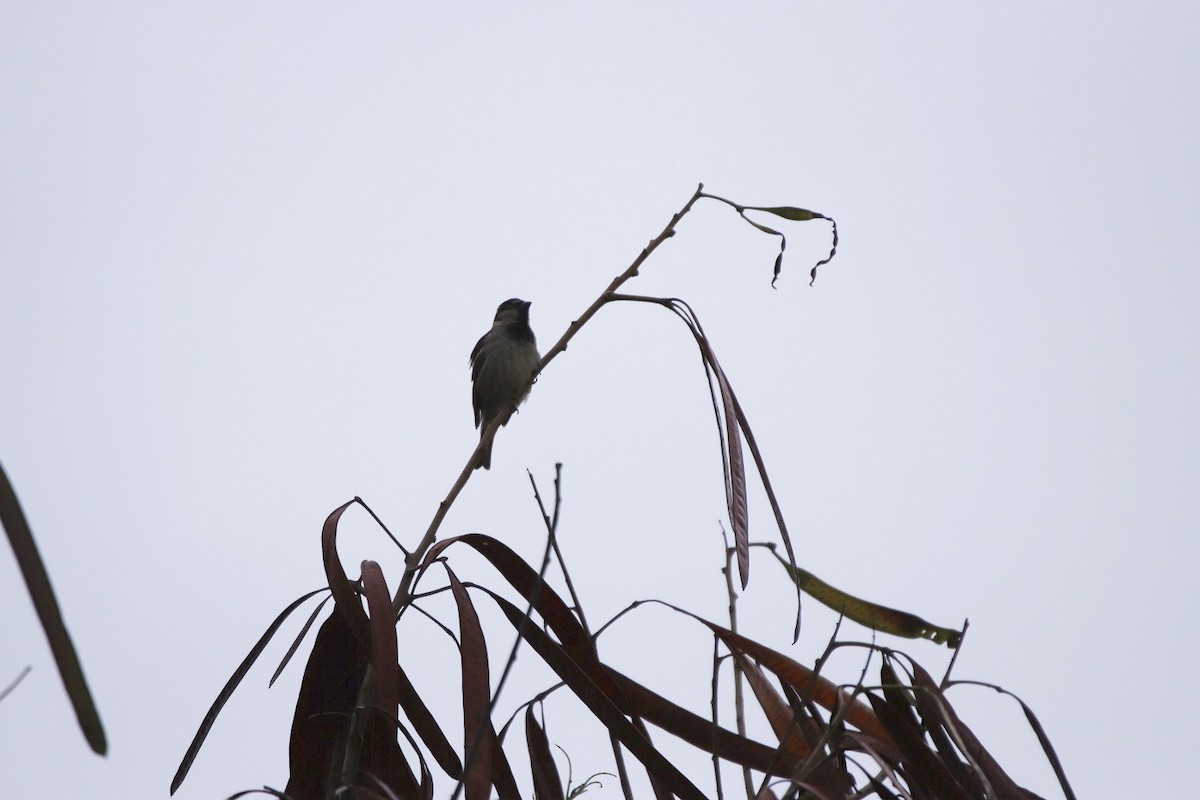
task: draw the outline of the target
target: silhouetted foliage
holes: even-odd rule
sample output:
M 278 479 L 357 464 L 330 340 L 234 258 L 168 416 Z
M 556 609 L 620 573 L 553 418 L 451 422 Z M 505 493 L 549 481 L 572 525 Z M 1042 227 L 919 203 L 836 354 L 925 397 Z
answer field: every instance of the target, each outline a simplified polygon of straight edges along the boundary
M 617 293 L 700 198 L 728 204 L 756 228 L 781 238 L 773 278 L 779 277 L 784 235 L 745 216 L 753 210 L 796 221 L 829 219 L 835 240 L 825 263 L 836 251 L 836 224 L 823 214 L 791 207 L 746 207 L 704 192 L 702 185 L 627 270 L 613 281 L 542 358 L 541 373 L 598 310 L 609 302 L 646 302 L 665 307 L 686 323 L 696 342 L 707 374 L 720 438 L 728 510 L 733 536 L 725 572 L 732 609 L 729 624 L 707 620 L 672 605 L 679 625 L 702 625 L 712 636 L 720 657 L 691 665 L 684 658 L 669 666 L 704 672 L 732 665 L 739 705 L 744 685 L 770 727 L 770 740 L 749 736 L 741 723 L 732 731 L 716 717 L 717 702 L 703 714 L 672 702 L 602 658 L 557 545 L 560 471 L 551 514 L 534 484 L 547 532 L 545 555 L 536 569 L 500 540 L 477 532 L 438 540 L 441 521 L 472 473 L 480 449 L 489 446 L 498 426 L 490 425 L 417 547 L 405 553 L 405 569 L 392 596 L 378 564 L 364 560 L 358 580 L 350 580 L 336 552 L 339 523 L 358 498 L 333 511 L 322 528 L 323 564 L 334 609 L 319 628 L 302 680 L 291 729 L 289 781 L 284 792 L 265 788 L 264 793 L 304 800 L 344 797 L 426 798 L 461 795 L 468 800 L 574 797 L 594 782 L 564 783 L 554 757 L 543 701 L 554 692 L 571 693 L 613 741 L 613 770 L 627 799 L 635 796 L 629 755 L 638 762 L 655 797 L 697 799 L 729 795 L 721 780 L 722 766 L 742 768 L 747 798 L 988 798 L 1022 800 L 1036 796 L 1015 784 L 955 711 L 946 696 L 950 674 L 937 682 L 910 656 L 880 645 L 834 640 L 811 667 L 736 631 L 733 562 L 743 589 L 749 580 L 750 549 L 744 441 L 773 510 L 787 558 L 778 557 L 794 586 L 848 618 L 885 632 L 947 644 L 957 653 L 965 633 L 840 591 L 797 566 L 787 528 L 749 423 L 692 307 L 680 300 Z M 409 679 L 403 666 L 428 655 L 408 652 L 396 631 L 406 616 L 427 613 L 420 601 L 446 592 L 453 599 L 456 619 L 433 620 L 457 646 L 459 664 L 446 666 L 447 683 L 421 691 Z M 513 641 L 552 670 L 559 683 L 523 704 L 524 747 L 496 717 L 496 700 L 515 659 L 496 677 L 488 648 Z M 175 775 L 171 792 L 179 787 L 223 704 L 280 625 L 310 594 L 281 613 L 217 698 Z M 651 740 L 652 727 L 712 757 L 713 776 L 687 775 Z M 856 681 L 839 684 L 822 673 L 831 653 L 844 648 L 862 648 L 866 664 Z M 465 550 L 484 558 L 499 580 L 485 584 L 461 582 L 451 565 Z M 1040 723 L 1021 703 L 1069 799 L 1074 796 Z M 484 630 L 477 605 L 494 605 L 513 629 Z M 570 602 L 545 577 L 552 562 L 561 571 Z M 513 773 L 516 758 L 527 764 L 532 786 L 522 788 Z M 462 713 L 439 719 L 448 692 L 453 692 Z M 793 640 L 800 634 L 798 605 Z M 462 731 L 455 744 L 446 730 Z

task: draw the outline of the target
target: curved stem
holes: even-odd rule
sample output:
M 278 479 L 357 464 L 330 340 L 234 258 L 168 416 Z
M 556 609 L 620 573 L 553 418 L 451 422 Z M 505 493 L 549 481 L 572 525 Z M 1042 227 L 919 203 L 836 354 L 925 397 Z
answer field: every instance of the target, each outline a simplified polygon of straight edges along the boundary
M 660 233 L 648 243 L 627 269 L 615 278 L 580 316 L 570 324 L 562 336 L 542 357 L 535 375 L 535 380 L 551 361 L 567 348 L 570 341 L 624 283 L 637 276 L 642 265 L 659 246 L 674 235 L 676 226 L 701 197 L 706 197 L 701 183 L 687 202 L 671 219 Z M 440 504 L 422 539 L 405 560 L 405 570 L 393 600 L 393 609 L 398 615 L 411 598 L 411 589 L 425 554 L 437 539 L 437 533 L 447 513 L 471 476 L 482 448 L 494 438 L 499 425 L 494 421 L 484 432 L 478 445 L 444 500 Z

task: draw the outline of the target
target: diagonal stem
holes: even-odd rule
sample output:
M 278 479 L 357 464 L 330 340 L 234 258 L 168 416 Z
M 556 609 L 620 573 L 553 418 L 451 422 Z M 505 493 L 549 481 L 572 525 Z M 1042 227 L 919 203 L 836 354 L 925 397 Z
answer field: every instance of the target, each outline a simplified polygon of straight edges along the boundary
M 671 219 L 660 233 L 652 239 L 624 272 L 617 276 L 579 317 L 570 324 L 562 336 L 542 357 L 535 375 L 535 379 L 555 357 L 566 350 L 570 341 L 622 285 L 638 275 L 642 265 L 659 246 L 674 235 L 676 226 L 699 199 L 706 196 L 701 183 L 687 202 Z M 410 600 L 412 587 L 425 553 L 437 541 L 437 533 L 449 509 L 474 471 L 474 466 L 482 448 L 494 438 L 498 424 L 494 421 L 484 432 L 479 444 L 447 495 L 440 504 L 423 538 L 414 550 L 405 558 L 405 571 L 393 600 L 393 609 L 398 615 Z

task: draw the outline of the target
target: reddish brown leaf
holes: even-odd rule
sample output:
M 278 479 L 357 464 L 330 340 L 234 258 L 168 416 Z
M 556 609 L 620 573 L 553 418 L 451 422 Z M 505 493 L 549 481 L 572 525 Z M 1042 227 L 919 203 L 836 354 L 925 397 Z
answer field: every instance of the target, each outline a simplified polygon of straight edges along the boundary
M 812 749 L 801 732 L 801 725 L 809 727 L 813 726 L 813 720 L 800 717 L 770 683 L 758 667 L 739 653 L 734 653 L 734 657 L 746 678 L 776 737 L 785 751 L 798 759 L 804 759 L 812 754 Z M 813 730 L 818 736 L 820 732 Z
M 619 693 L 601 670 L 591 668 L 600 664 L 593 643 L 565 602 L 550 586 L 539 581 L 538 572 L 502 542 L 483 534 L 469 534 L 444 540 L 431 547 L 422 566 L 424 570 L 449 546 L 460 543 L 470 546 L 487 559 L 493 566 L 526 601 L 533 602 L 538 613 L 550 627 L 574 660 L 588 670 L 591 680 L 599 682 L 601 689 L 624 709 Z
M 1027 719 L 1039 741 L 1045 754 L 1050 762 L 1067 800 L 1076 800 L 1075 795 L 1055 750 L 1051 743 L 1040 722 L 1030 707 L 1018 697 L 1012 695 L 1020 704 Z
M 672 300 L 668 306 L 687 323 L 700 349 L 707 369 L 712 369 L 717 375 L 721 393 L 727 430 L 735 432 L 739 430 L 751 452 L 762 484 L 772 509 L 790 564 L 795 565 L 795 554 L 784 518 L 752 430 L 733 389 L 718 363 L 713 350 L 696 315 L 684 301 Z M 735 547 L 739 560 L 739 572 L 744 589 L 748 580 L 748 529 L 746 542 L 737 541 L 737 523 L 733 521 L 734 515 L 731 510 L 731 523 L 735 529 Z M 735 457 L 727 454 L 724 465 L 727 484 L 727 496 L 732 510 L 734 506 L 732 488 L 733 473 L 728 462 Z M 797 587 L 797 612 L 794 630 L 794 640 L 799 637 L 801 592 Z M 738 459 L 743 461 L 739 441 L 736 449 Z M 743 465 L 742 476 L 743 501 L 745 481 Z M 730 410 L 736 419 L 736 424 L 729 420 Z
M 722 462 L 728 513 L 733 531 L 741 585 L 743 589 L 748 585 L 749 567 L 748 505 L 746 486 L 744 457 L 736 411 L 737 405 L 736 397 L 696 314 L 685 301 L 670 298 L 665 304 L 687 324 L 699 348 L 710 385 L 715 381 L 721 400 L 721 411 L 717 412 L 714 402 L 718 431 L 722 433 Z
M 998 800 L 1024 800 L 1025 793 L 1000 766 L 969 728 L 961 720 L 937 685 L 923 668 L 913 662 L 914 685 L 917 689 L 916 701 L 928 728 L 939 724 L 953 737 L 962 742 L 966 750 L 965 755 L 978 765 L 997 795 Z
M 936 757 L 924 739 L 924 733 L 911 704 L 911 697 L 906 689 L 902 687 L 894 671 L 886 659 L 881 667 L 881 680 L 884 697 L 869 692 L 868 697 L 879 719 L 888 729 L 903 754 L 901 768 L 909 785 L 916 784 L 934 793 L 936 797 L 948 800 L 970 800 L 971 795 L 958 781 L 949 768 Z
M 652 772 L 647 771 L 647 775 L 653 792 L 655 800 L 674 800 L 674 795 L 667 786 L 656 780 Z M 653 740 L 649 730 L 644 721 L 639 715 L 632 715 L 631 721 L 638 732 L 645 738 L 647 742 L 653 745 Z
M 810 702 L 806 704 L 797 691 L 788 683 L 782 684 L 786 700 L 778 694 L 759 666 L 750 662 L 745 657 L 735 653 L 734 657 L 743 665 L 743 670 L 750 680 L 752 687 L 759 684 L 755 691 L 761 702 L 764 697 L 781 706 L 775 713 L 780 721 L 785 723 L 778 735 L 785 736 L 790 750 L 808 755 L 807 770 L 802 776 L 795 776 L 796 783 L 817 797 L 844 798 L 852 795 L 854 784 L 846 770 L 843 749 L 849 740 L 841 734 L 846 730 L 839 724 L 830 727 L 823 722 L 815 706 Z
M 346 623 L 356 641 L 363 643 L 364 647 L 369 638 L 367 618 L 355 590 L 354 584 L 350 582 L 340 562 L 336 548 L 337 525 L 342 515 L 355 501 L 351 500 L 338 508 L 327 517 L 322 529 L 322 554 L 329 587 L 333 595 L 337 612 L 345 617 Z
M 654 778 L 683 800 L 705 800 L 703 793 L 641 735 L 629 722 L 621 712 L 567 653 L 537 626 L 529 624 L 525 614 L 503 598 L 488 592 L 515 628 L 526 641 L 600 721 L 647 769 Z
M 592 642 L 562 599 L 551 587 L 544 585 L 538 590 L 538 574 L 506 545 L 483 534 L 469 534 L 439 542 L 427 555 L 425 564 L 431 563 L 453 544 L 460 543 L 470 546 L 486 558 L 510 584 L 527 600 L 536 600 L 534 607 L 562 644 L 574 666 L 585 674 L 588 684 L 598 689 L 606 700 L 616 705 L 620 712 L 641 716 L 661 728 L 710 753 L 713 746 L 713 723 L 670 702 L 601 663 L 596 655 Z M 717 740 L 721 756 L 764 772 L 771 769 L 794 770 L 797 765 L 789 757 L 780 762 L 774 748 L 746 739 L 724 729 L 717 729 Z M 820 678 L 818 684 L 833 693 L 837 688 Z M 876 743 L 882 749 L 887 745 Z
M 415 800 L 432 800 L 434 791 L 432 776 L 427 763 L 417 742 L 403 725 L 398 725 L 398 730 L 406 739 L 413 749 L 420 768 L 420 782 L 413 796 Z
M 419 694 L 402 668 L 398 668 L 397 673 L 400 704 L 417 734 L 445 773 L 456 780 L 462 776 L 462 765 L 455 750 Z
M 526 736 L 535 796 L 539 800 L 564 800 L 565 796 L 557 766 L 552 755 L 548 738 L 537 720 L 532 705 L 526 708 L 525 720 Z
M 367 600 L 370 617 L 372 679 L 368 698 L 368 702 L 393 716 L 398 714 L 398 652 L 395 623 L 389 591 L 381 569 L 375 561 L 363 560 L 361 567 L 363 593 Z
M 489 738 L 490 724 L 490 677 L 486 641 L 475 610 L 466 589 L 457 578 L 453 571 L 446 567 L 451 589 L 458 608 L 459 621 L 464 727 L 464 787 L 466 800 L 487 800 L 492 786 L 492 746 Z
M 731 523 L 733 531 L 741 585 L 744 590 L 748 584 L 749 565 L 748 505 L 744 457 L 739 426 L 736 416 L 736 398 L 723 371 L 710 347 L 705 350 L 709 356 L 718 381 L 724 410 L 729 457 L 727 496 Z
M 786 550 L 790 564 L 795 565 L 796 561 L 793 546 L 782 511 L 772 485 L 762 456 L 749 423 L 737 399 L 736 395 L 732 395 L 737 420 L 753 458 L 764 490 L 770 503 L 780 536 Z M 797 611 L 794 628 L 793 641 L 798 639 L 801 621 L 800 611 L 801 607 L 801 593 L 797 587 Z
M 937 706 L 939 702 L 927 692 L 919 689 L 914 681 L 914 698 L 918 712 L 922 719 L 923 727 L 940 759 L 960 784 L 974 794 L 986 794 L 990 797 L 992 793 L 985 790 L 980 773 L 974 764 L 967 763 L 961 756 L 959 748 L 947 733 L 948 729 L 944 716 Z
M 207 712 L 179 766 L 171 784 L 170 793 L 174 794 L 185 778 L 218 715 L 273 636 L 290 614 L 304 602 L 325 589 L 320 589 L 308 593 L 294 601 L 282 612 L 276 618 L 252 648 L 222 689 Z
M 365 644 L 350 631 L 346 621 L 347 615 L 333 613 L 324 622 L 318 632 L 304 672 L 293 718 L 289 747 L 290 774 L 285 794 L 296 800 L 321 800 L 329 795 L 340 776 L 340 756 L 344 751 L 349 722 L 349 711 L 355 707 L 367 660 Z
M 499 800 L 523 800 L 509 762 L 504 752 L 501 741 L 489 719 L 488 732 L 491 744 L 492 782 Z
M 706 752 L 716 752 L 725 760 L 766 773 L 785 775 L 794 773 L 802 763 L 789 755 L 780 753 L 774 748 L 741 736 L 722 727 L 713 725 L 712 721 L 675 704 L 611 667 L 604 667 L 640 718 Z
M 792 685 L 801 697 L 810 698 L 825 709 L 835 713 L 844 705 L 846 709 L 842 719 L 878 740 L 884 746 L 890 744 L 890 737 L 870 708 L 852 698 L 850 694 L 828 680 L 783 654 L 713 623 L 697 618 L 701 622 L 711 629 L 731 650 L 746 654 Z
M 396 629 L 389 591 L 381 569 L 377 563 L 366 559 L 361 566 L 363 593 L 367 600 L 370 613 L 370 676 L 365 699 L 368 707 L 364 735 L 362 771 L 370 774 L 400 797 L 417 797 L 418 783 L 397 743 L 396 720 L 398 712 L 399 690 Z
M 921 736 L 921 726 L 914 709 L 912 701 L 913 697 L 910 689 L 902 684 L 889 659 L 885 654 L 880 669 L 882 691 L 886 699 L 896 713 L 901 716 L 907 726 Z
M 319 616 L 326 603 L 332 599 L 331 595 L 322 600 L 313 610 L 308 617 L 280 662 L 268 683 L 268 688 L 271 688 L 294 656 L 300 645 Z

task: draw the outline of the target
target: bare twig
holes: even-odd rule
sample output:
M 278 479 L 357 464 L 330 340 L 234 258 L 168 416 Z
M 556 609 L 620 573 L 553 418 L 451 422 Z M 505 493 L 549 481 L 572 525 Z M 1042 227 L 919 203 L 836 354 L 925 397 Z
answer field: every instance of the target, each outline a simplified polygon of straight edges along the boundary
M 409 552 L 373 510 L 359 496 L 355 496 L 353 500 L 362 506 L 397 547 L 408 557 Z
M 717 800 L 724 800 L 723 784 L 721 774 L 721 758 L 719 746 L 719 681 L 721 656 L 719 651 L 720 641 L 718 637 L 713 634 L 712 641 L 713 648 L 711 660 L 712 660 L 710 695 L 710 706 L 712 717 L 712 738 L 711 742 L 712 752 L 711 758 L 714 776 L 714 782 Z M 747 792 L 747 799 L 752 796 Z
M 671 219 L 660 233 L 646 246 L 625 271 L 618 275 L 581 315 L 569 325 L 567 330 L 560 338 L 542 357 L 534 378 L 541 374 L 552 360 L 567 348 L 570 341 L 609 299 L 610 295 L 631 279 L 637 276 L 642 265 L 659 246 L 674 235 L 676 226 L 703 195 L 703 184 L 700 184 L 685 205 Z M 408 601 L 411 587 L 424 555 L 437 539 L 437 532 L 449 509 L 474 471 L 475 465 L 485 446 L 490 445 L 499 426 L 496 420 L 484 430 L 478 445 L 444 500 L 440 504 L 425 534 L 415 549 L 405 559 L 405 571 L 393 600 L 393 607 L 398 614 Z
M 14 680 L 0 692 L 0 700 L 2 700 L 10 694 L 22 681 L 31 671 L 32 667 L 27 665 L 22 669 Z
M 737 610 L 736 606 L 737 595 L 732 576 L 732 560 L 735 550 L 730 547 L 725 529 L 722 524 L 721 533 L 725 548 L 725 564 L 722 570 L 725 579 L 729 603 L 728 610 L 731 631 L 738 633 Z M 746 737 L 744 689 L 744 676 L 740 665 L 736 659 L 732 659 L 734 686 L 735 718 L 737 732 L 741 736 Z M 747 798 L 754 798 L 753 778 L 749 767 L 743 766 L 743 777 Z
M 943 690 L 949 685 L 951 673 L 955 665 L 967 633 L 969 626 L 969 619 L 964 619 L 960 638 L 957 645 L 954 650 L 943 677 L 939 685 Z
M 515 664 L 516 658 L 525 635 L 524 626 L 532 624 L 532 615 L 545 582 L 545 575 L 550 563 L 552 547 L 556 537 L 555 525 L 559 515 L 559 507 L 561 500 L 558 490 L 559 483 L 556 478 L 556 496 L 553 522 L 546 513 L 536 482 L 530 472 L 529 476 L 533 487 L 535 498 L 548 525 L 547 541 L 544 551 L 536 582 L 530 594 L 526 609 L 503 670 L 489 701 L 486 717 L 490 720 L 505 684 Z M 486 735 L 490 728 L 482 726 L 465 756 L 464 765 L 473 763 L 480 747 L 485 746 Z M 456 800 L 465 785 L 467 770 L 464 769 L 463 777 L 458 781 L 451 796 L 451 800 Z
M 551 535 L 550 540 L 552 549 L 564 579 L 565 584 L 572 601 L 572 607 L 579 618 L 581 626 L 587 635 L 591 635 L 582 604 L 576 591 L 563 555 L 557 535 Z M 561 504 L 561 489 L 562 463 L 555 463 L 555 497 L 553 515 L 548 515 L 534 483 L 535 497 L 539 505 L 548 533 L 556 532 Z M 534 479 L 530 473 L 531 484 Z

